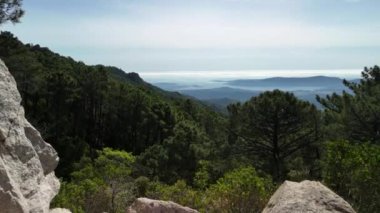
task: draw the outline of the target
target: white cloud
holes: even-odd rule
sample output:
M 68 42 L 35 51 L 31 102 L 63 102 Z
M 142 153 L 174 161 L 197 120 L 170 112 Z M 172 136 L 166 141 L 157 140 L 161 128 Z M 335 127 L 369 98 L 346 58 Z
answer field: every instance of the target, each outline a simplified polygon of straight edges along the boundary
M 30 19 L 35 23 L 39 21 L 40 25 L 26 24 L 16 28 L 28 35 L 34 43 L 41 41 L 46 45 L 51 45 L 63 47 L 74 46 L 79 47 L 104 48 L 108 49 L 113 48 L 188 48 L 192 49 L 209 48 L 272 48 L 307 47 L 318 48 L 352 46 L 380 46 L 380 27 L 361 25 L 356 26 L 350 25 L 340 26 L 334 25 L 318 24 L 297 19 L 281 14 L 273 17 L 273 12 L 254 10 L 251 14 L 246 11 L 242 14 L 230 13 L 223 11 L 183 9 L 176 11 L 169 11 L 173 8 L 166 9 L 144 6 L 144 10 L 138 6 L 134 6 L 135 15 L 113 15 L 97 17 L 89 17 L 81 19 L 68 20 L 67 15 L 48 19 L 43 16 L 39 17 L 35 15 Z
M 91 4 L 91 12 L 85 10 L 81 13 L 68 14 L 67 8 L 50 5 L 48 9 L 39 7 L 27 8 L 27 14 L 20 25 L 5 27 L 15 33 L 22 41 L 40 44 L 58 52 L 92 63 L 114 64 L 120 66 L 126 65 L 142 69 L 152 69 L 172 70 L 177 67 L 202 69 L 206 67 L 218 69 L 222 67 L 263 67 L 281 67 L 285 64 L 289 67 L 328 67 L 356 67 L 374 63 L 378 60 L 377 51 L 364 50 L 368 47 L 380 48 L 380 26 L 376 22 L 378 13 L 368 13 L 368 5 L 346 3 L 347 0 L 323 0 L 319 1 L 309 0 L 224 0 L 164 1 L 153 0 L 141 1 L 131 1 L 115 0 L 96 7 Z M 361 51 L 346 51 L 360 48 Z M 347 5 L 338 9 L 337 5 Z M 335 48 L 334 54 L 328 53 Z M 31 1 L 28 5 L 34 5 Z
M 133 4 L 123 9 L 130 9 L 124 14 L 111 14 L 107 16 L 92 17 L 85 17 L 78 19 L 68 19 L 67 14 L 48 19 L 46 15 L 34 14 L 30 22 L 15 30 L 25 31 L 33 42 L 43 41 L 47 45 L 65 47 L 69 46 L 99 48 L 129 48 L 133 47 L 142 48 L 249 48 L 265 47 L 272 48 L 307 47 L 319 48 L 349 46 L 380 46 L 380 27 L 361 25 L 334 25 L 318 24 L 290 17 L 276 10 L 277 14 L 272 10 L 264 11 L 257 9 L 250 11 L 234 12 L 197 8 L 165 8 L 155 5 L 139 5 Z M 122 4 L 116 0 L 116 5 Z M 39 21 L 38 25 L 32 23 Z M 27 16 L 26 23 L 30 20 Z
M 83 46 L 84 45 L 92 46 L 123 47 L 166 48 L 227 48 L 284 47 L 320 47 L 359 46 L 380 45 L 380 28 L 374 28 L 358 27 L 352 26 L 348 27 L 340 26 L 326 26 L 310 25 L 306 23 L 288 20 L 236 20 L 220 17 L 205 16 L 193 17 L 184 16 L 182 17 L 174 16 L 165 18 L 148 21 L 138 22 L 133 22 L 117 19 L 104 19 L 92 20 L 79 24 L 74 28 L 81 29 L 75 36 L 79 36 Z

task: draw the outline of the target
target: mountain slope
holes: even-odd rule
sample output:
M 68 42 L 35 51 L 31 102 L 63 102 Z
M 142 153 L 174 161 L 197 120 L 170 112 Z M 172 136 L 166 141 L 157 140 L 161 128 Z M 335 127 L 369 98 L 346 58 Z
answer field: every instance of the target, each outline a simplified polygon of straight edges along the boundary
M 74 164 L 86 153 L 92 158 L 98 155 L 96 151 L 105 147 L 110 147 L 127 151 L 137 155 L 143 152 L 149 147 L 155 144 L 161 144 L 175 133 L 177 125 L 184 122 L 211 139 L 218 138 L 222 134 L 217 134 L 218 126 L 225 121 L 222 116 L 205 105 L 174 92 L 167 92 L 146 82 L 136 73 L 126 73 L 122 70 L 114 67 L 100 65 L 88 66 L 69 57 L 64 57 L 38 45 L 24 44 L 8 32 L 2 32 L 0 36 L 0 58 L 4 60 L 17 82 L 18 88 L 22 96 L 27 118 L 39 129 L 44 137 L 59 153 L 61 160 L 57 170 L 58 176 L 67 177 L 73 169 Z

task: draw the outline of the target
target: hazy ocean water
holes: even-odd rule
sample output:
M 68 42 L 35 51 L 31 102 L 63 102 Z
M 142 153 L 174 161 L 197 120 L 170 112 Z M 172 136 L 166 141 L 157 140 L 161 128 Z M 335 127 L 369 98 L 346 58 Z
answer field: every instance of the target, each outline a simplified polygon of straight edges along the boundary
M 166 84 L 166 86 L 174 86 L 172 87 L 180 86 L 184 89 L 190 89 L 213 88 L 224 86 L 226 81 L 242 79 L 259 79 L 275 77 L 299 77 L 322 76 L 336 77 L 348 79 L 353 79 L 360 78 L 361 70 L 359 69 L 338 69 L 333 70 L 244 70 L 222 71 L 159 71 L 139 72 L 140 76 L 146 81 L 153 84 L 160 85 Z

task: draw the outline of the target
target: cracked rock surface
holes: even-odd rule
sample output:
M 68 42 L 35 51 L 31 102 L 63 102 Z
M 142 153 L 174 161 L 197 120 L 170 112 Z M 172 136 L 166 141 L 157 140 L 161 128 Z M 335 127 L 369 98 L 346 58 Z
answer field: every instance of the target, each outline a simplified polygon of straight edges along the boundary
M 19 213 L 23 212 L 32 213 L 48 213 L 50 203 L 54 196 L 58 193 L 60 185 L 54 173 L 56 167 L 59 159 L 57 154 L 50 144 L 46 143 L 42 138 L 40 134 L 26 119 L 24 115 L 24 110 L 21 104 L 21 97 L 17 89 L 15 80 L 8 70 L 4 63 L 0 59 L 0 212 L 5 213 Z
M 271 198 L 266 207 L 263 211 L 263 213 L 301 213 L 305 212 L 310 213 L 355 213 L 354 209 L 342 198 L 336 194 L 328 188 L 319 182 L 306 180 L 299 183 L 296 182 L 286 181 L 282 184 Z

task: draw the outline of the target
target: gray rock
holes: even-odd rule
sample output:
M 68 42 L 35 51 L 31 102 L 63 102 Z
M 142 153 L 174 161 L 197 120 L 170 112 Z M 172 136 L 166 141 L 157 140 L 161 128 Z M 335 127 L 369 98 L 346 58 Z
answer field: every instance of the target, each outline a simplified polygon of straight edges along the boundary
M 354 209 L 343 199 L 328 188 L 319 182 L 311 181 L 303 181 L 299 183 L 289 181 L 285 181 L 279 188 L 271 198 L 266 207 L 263 211 L 263 213 L 301 213 L 305 212 L 310 213 L 355 213 Z
M 59 159 L 57 154 L 50 144 L 46 143 L 41 137 L 40 133 L 25 119 L 23 107 L 20 105 L 21 101 L 21 97 L 17 89 L 16 82 L 2 61 L 0 59 L 0 211 L 3 213 L 19 213 L 23 212 L 34 213 L 48 213 L 50 203 L 54 196 L 58 193 L 60 184 L 53 171 L 56 167 Z
M 71 213 L 69 210 L 61 208 L 57 208 L 50 210 L 50 213 Z
M 182 206 L 173 202 L 169 201 L 154 200 L 146 198 L 139 198 L 127 209 L 127 213 L 164 213 L 162 212 L 169 213 L 199 213 L 199 212 L 190 208 Z

